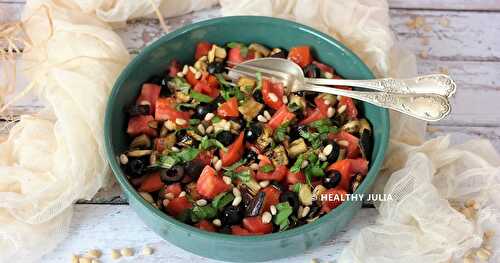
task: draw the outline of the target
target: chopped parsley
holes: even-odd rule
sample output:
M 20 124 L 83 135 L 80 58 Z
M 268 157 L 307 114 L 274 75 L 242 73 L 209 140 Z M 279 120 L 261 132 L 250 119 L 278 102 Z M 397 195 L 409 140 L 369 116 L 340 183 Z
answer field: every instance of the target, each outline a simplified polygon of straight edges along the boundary
M 213 98 L 204 94 L 195 91 L 191 91 L 190 96 L 195 100 L 200 102 L 209 103 L 213 101 Z
M 268 173 L 274 171 L 275 168 L 274 167 L 272 164 L 267 164 L 263 166 L 260 169 L 260 171 L 264 173 Z
M 277 128 L 276 129 L 274 133 L 274 140 L 281 142 L 285 140 L 287 133 L 288 128 L 290 124 L 290 122 L 289 121 L 282 124 Z
M 278 211 L 275 218 L 274 219 L 274 223 L 280 227 L 280 231 L 286 230 L 287 229 L 289 225 L 289 221 L 288 217 L 293 213 L 293 209 L 288 202 L 284 202 L 276 205 L 276 207 Z
M 188 94 L 191 87 L 191 86 L 184 78 L 180 77 L 173 77 L 168 83 L 169 86 L 174 87 L 174 89 L 182 92 Z
M 163 168 L 169 169 L 175 165 L 175 164 L 184 162 L 188 162 L 194 159 L 199 154 L 200 150 L 195 148 L 187 148 L 177 152 L 172 152 L 167 155 L 164 155 L 160 156 L 159 161 L 157 165 Z

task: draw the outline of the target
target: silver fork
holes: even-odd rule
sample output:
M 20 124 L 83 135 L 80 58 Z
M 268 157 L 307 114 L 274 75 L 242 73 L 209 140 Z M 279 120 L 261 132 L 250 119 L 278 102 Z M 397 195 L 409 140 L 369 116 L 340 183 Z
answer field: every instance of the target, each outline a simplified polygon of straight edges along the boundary
M 233 68 L 228 68 L 230 71 L 229 77 L 234 79 L 241 75 L 254 77 L 257 72 L 261 73 L 263 78 L 271 79 L 281 82 L 288 88 L 290 92 L 309 91 L 345 96 L 367 102 L 378 106 L 395 110 L 414 117 L 428 121 L 437 121 L 442 119 L 450 113 L 451 109 L 447 96 L 419 91 L 419 93 L 409 91 L 391 92 L 384 88 L 380 91 L 354 91 L 334 88 L 307 83 L 301 68 L 294 63 L 285 59 L 267 58 L 262 58 L 248 61 L 234 66 Z M 397 85 L 390 90 L 399 90 Z

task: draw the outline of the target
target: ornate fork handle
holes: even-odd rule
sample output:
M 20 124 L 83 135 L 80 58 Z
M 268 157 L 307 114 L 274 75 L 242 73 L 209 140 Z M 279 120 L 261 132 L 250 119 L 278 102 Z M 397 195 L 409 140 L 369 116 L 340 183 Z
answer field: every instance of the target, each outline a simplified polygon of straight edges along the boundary
M 320 85 L 342 85 L 346 86 L 359 87 L 392 93 L 397 93 L 408 94 L 412 93 L 425 94 L 437 94 L 448 97 L 452 96 L 456 91 L 456 84 L 448 75 L 440 74 L 434 74 L 430 75 L 426 75 L 413 78 L 403 79 L 395 79 L 391 78 L 367 80 L 354 80 L 332 79 L 317 79 L 307 78 L 305 83 Z
M 363 101 L 382 107 L 392 109 L 417 118 L 428 121 L 438 121 L 444 118 L 450 113 L 451 107 L 448 101 L 447 97 L 434 94 L 404 94 L 380 92 L 351 91 L 349 90 L 337 89 L 330 87 L 311 85 L 304 85 L 299 90 L 303 90 L 319 92 L 350 97 L 356 99 Z

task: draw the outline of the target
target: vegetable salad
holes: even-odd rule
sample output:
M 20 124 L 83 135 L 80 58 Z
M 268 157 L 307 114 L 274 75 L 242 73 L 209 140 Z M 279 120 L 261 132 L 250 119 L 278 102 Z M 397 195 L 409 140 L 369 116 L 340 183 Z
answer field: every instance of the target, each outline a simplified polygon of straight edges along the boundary
M 194 64 L 184 65 L 174 59 L 162 75 L 154 76 L 143 84 L 140 93 L 134 103 L 125 109 L 128 119 L 127 133 L 130 138 L 130 149 L 119 156 L 122 167 L 129 180 L 146 200 L 172 217 L 203 230 L 238 235 L 256 235 L 282 231 L 312 222 L 341 204 L 343 196 L 356 190 L 367 173 L 372 148 L 372 133 L 370 125 L 351 98 L 324 94 L 302 92 L 289 94 L 281 83 L 264 79 L 258 74 L 254 77 L 228 78 L 227 68 L 250 59 L 262 57 L 275 57 L 291 60 L 300 66 L 308 78 L 340 78 L 332 67 L 315 60 L 309 46 L 297 46 L 290 49 L 270 48 L 258 43 L 247 44 L 232 42 L 221 46 L 203 41 L 197 44 L 194 54 Z

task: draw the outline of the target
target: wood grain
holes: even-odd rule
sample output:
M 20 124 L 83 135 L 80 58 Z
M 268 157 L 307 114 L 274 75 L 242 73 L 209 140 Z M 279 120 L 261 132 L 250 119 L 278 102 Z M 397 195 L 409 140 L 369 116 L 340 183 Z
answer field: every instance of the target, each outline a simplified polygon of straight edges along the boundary
M 500 0 L 449 0 L 445 1 L 439 0 L 388 0 L 389 4 L 391 8 L 418 9 L 431 9 L 444 10 L 442 9 L 451 10 L 482 10 L 487 11 L 496 10 L 500 10 Z M 25 0 L 0 0 L 0 3 L 21 4 L 25 3 Z
M 58 248 L 43 258 L 42 262 L 60 263 L 69 262 L 72 254 L 84 254 L 88 249 L 99 248 L 103 253 L 102 262 L 113 262 L 110 258 L 110 249 L 133 247 L 137 255 L 125 261 L 130 262 L 167 262 L 171 263 L 200 262 L 220 262 L 200 257 L 182 250 L 167 242 L 150 230 L 131 209 L 128 205 L 75 205 L 73 219 L 68 237 Z M 320 259 L 322 263 L 334 260 L 346 245 L 358 233 L 361 228 L 375 223 L 375 217 L 377 213 L 375 209 L 361 209 L 359 213 L 354 217 L 350 225 L 340 232 L 331 240 L 319 248 L 307 252 L 299 256 L 268 262 L 310 262 L 313 257 Z M 150 256 L 141 256 L 141 248 L 146 245 L 152 246 L 156 252 Z

